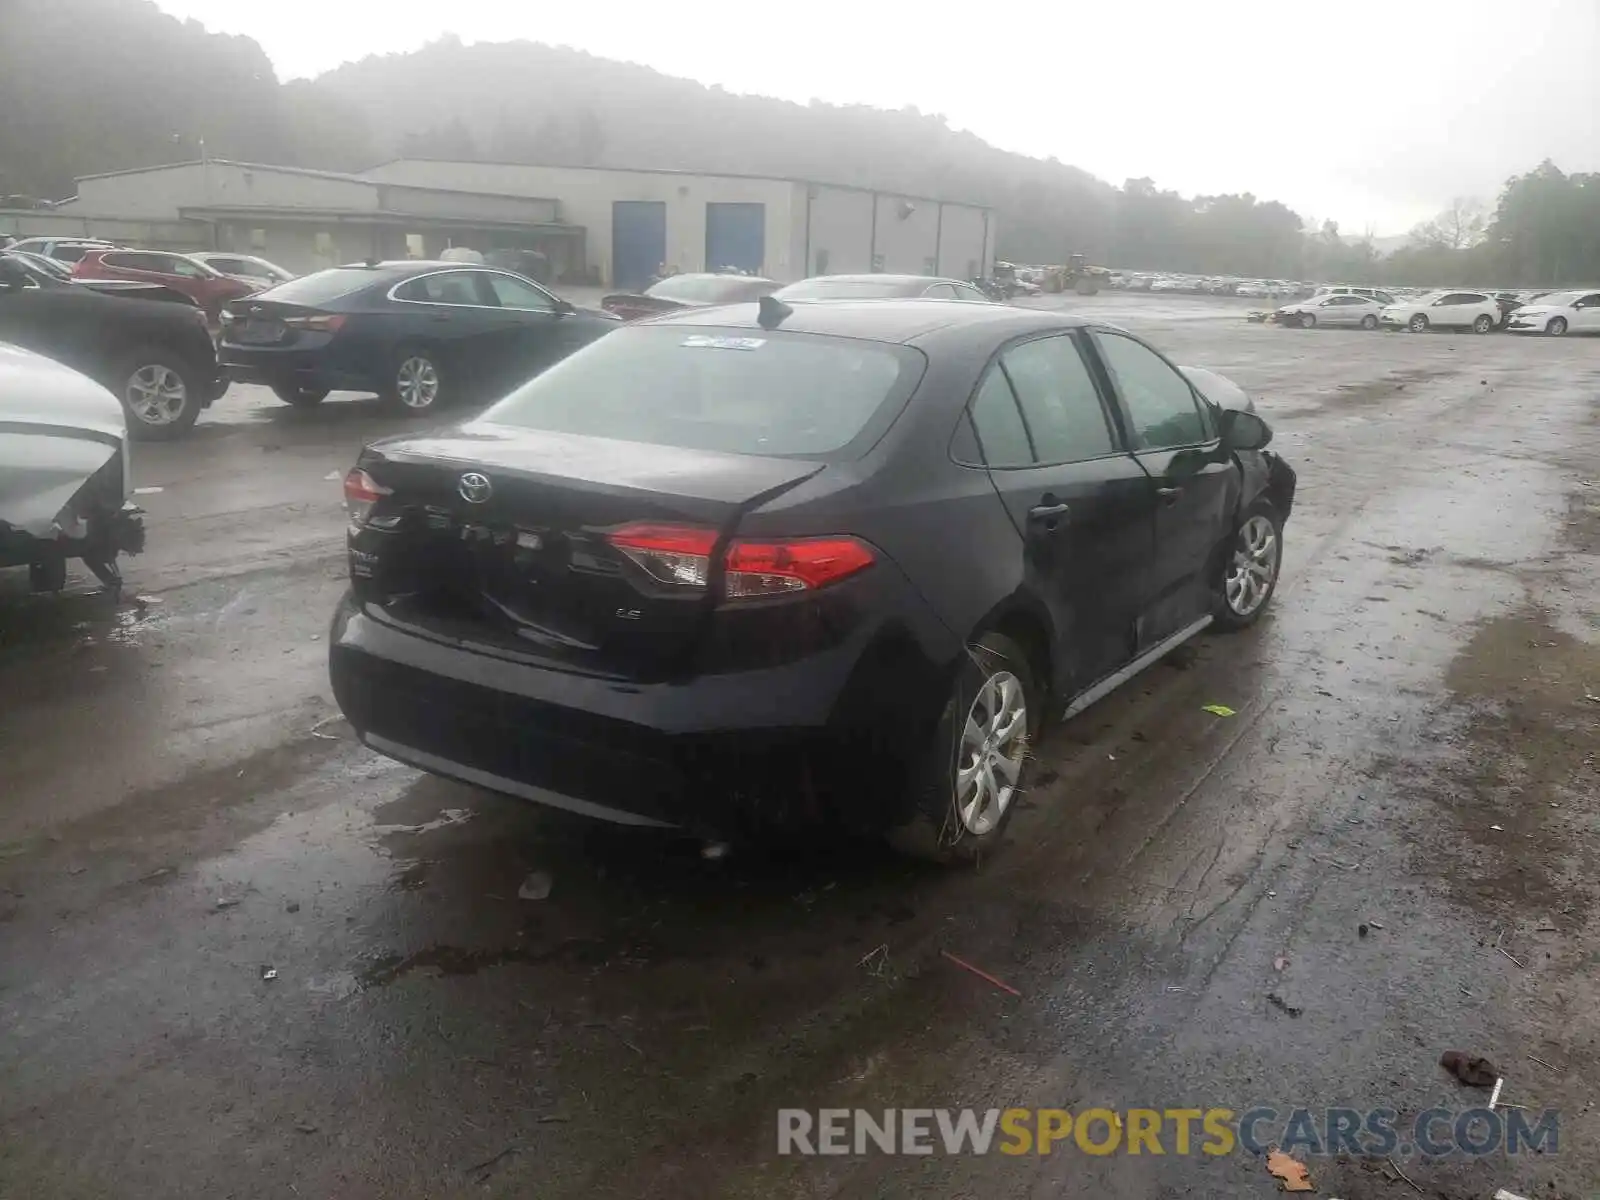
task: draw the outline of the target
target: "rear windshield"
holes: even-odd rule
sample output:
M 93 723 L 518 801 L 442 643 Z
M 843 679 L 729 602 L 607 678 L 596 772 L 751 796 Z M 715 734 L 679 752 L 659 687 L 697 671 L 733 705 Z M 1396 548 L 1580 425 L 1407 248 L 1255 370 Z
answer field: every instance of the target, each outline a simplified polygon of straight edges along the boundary
M 805 334 L 683 326 L 643 326 L 615 330 L 533 379 L 483 414 L 483 420 L 510 426 L 692 449 L 779 457 L 847 458 L 865 450 L 892 421 L 921 377 L 924 359 L 918 351 L 899 345 Z
M 252 299 L 270 300 L 305 305 L 320 305 L 353 293 L 380 281 L 373 271 L 356 268 L 331 268 L 280 284 L 257 294 Z
M 779 294 L 781 299 L 866 299 L 889 298 L 910 294 L 913 290 L 903 283 L 874 280 L 838 280 L 816 279 L 801 281 L 783 288 Z

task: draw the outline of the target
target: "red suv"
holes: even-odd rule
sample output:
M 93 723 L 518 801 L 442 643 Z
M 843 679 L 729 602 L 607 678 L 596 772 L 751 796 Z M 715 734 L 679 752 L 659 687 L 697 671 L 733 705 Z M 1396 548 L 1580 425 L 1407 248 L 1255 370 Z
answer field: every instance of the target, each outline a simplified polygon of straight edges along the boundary
M 205 264 L 184 255 L 168 252 L 122 249 L 88 251 L 74 266 L 71 274 L 81 279 L 112 280 L 123 279 L 162 284 L 187 296 L 203 309 L 209 319 L 215 322 L 223 304 L 253 293 L 257 288 L 221 274 Z

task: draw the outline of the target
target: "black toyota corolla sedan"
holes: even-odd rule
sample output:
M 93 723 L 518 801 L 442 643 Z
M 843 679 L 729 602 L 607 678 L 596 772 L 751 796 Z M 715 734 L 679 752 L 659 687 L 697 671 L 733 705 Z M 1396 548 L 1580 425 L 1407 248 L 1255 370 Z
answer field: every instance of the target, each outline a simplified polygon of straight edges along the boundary
M 222 312 L 221 361 L 230 379 L 267 385 L 285 402 L 299 406 L 317 405 L 334 389 L 377 393 L 405 415 L 425 416 L 458 399 L 495 399 L 554 362 L 621 324 L 611 313 L 579 309 L 525 277 L 497 268 L 456 263 L 406 261 L 337 267 L 295 279 L 226 306 Z
M 351 588 L 333 618 L 330 671 L 338 702 L 366 745 L 429 771 L 619 823 L 683 826 L 710 837 L 781 829 L 797 821 L 888 833 L 901 848 L 939 859 L 970 858 L 998 839 L 1026 779 L 1029 743 L 1047 717 L 1075 713 L 1209 626 L 1235 630 L 1256 620 L 1273 596 L 1296 474 L 1265 446 L 1271 433 L 1239 390 L 1211 372 L 1182 370 L 1130 333 L 1057 313 L 933 300 L 785 304 L 768 297 L 759 304 L 689 311 L 624 326 L 528 382 L 471 423 L 369 445 L 346 480 Z

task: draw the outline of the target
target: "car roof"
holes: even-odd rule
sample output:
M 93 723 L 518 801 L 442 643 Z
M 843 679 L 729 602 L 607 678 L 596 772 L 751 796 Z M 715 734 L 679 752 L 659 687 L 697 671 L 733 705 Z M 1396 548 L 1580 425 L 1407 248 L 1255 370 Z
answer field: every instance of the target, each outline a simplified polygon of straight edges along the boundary
M 340 270 L 367 271 L 375 276 L 400 277 L 415 273 L 443 270 L 458 270 L 505 271 L 488 263 L 467 262 L 448 260 L 424 260 L 404 259 L 373 262 L 357 262 L 343 263 L 327 269 Z
M 965 331 L 984 326 L 997 340 L 1037 330 L 1079 328 L 1092 323 L 1063 312 L 1001 305 L 981 305 L 949 299 L 906 298 L 898 299 L 786 301 L 791 311 L 775 330 L 898 343 L 922 342 L 943 331 Z M 761 332 L 759 304 L 748 303 L 681 310 L 646 319 L 634 324 L 749 329 Z

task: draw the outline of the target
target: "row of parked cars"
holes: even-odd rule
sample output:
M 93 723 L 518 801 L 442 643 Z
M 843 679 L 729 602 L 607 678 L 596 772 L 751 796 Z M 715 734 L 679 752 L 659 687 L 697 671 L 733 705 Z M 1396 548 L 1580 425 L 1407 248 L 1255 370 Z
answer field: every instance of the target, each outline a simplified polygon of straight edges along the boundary
M 1469 329 L 1482 335 L 1501 328 L 1509 332 L 1561 336 L 1571 333 L 1600 332 L 1600 288 L 1525 293 L 1442 289 L 1415 295 L 1397 296 L 1380 289 L 1361 287 L 1327 287 L 1307 299 L 1279 307 L 1271 316 L 1277 324 L 1307 329 L 1321 325 L 1424 332 L 1434 329 Z
M 1313 294 L 1317 285 L 1297 281 L 1196 276 L 1192 275 L 1112 271 L 1107 282 L 1109 287 L 1126 291 L 1280 299 Z

